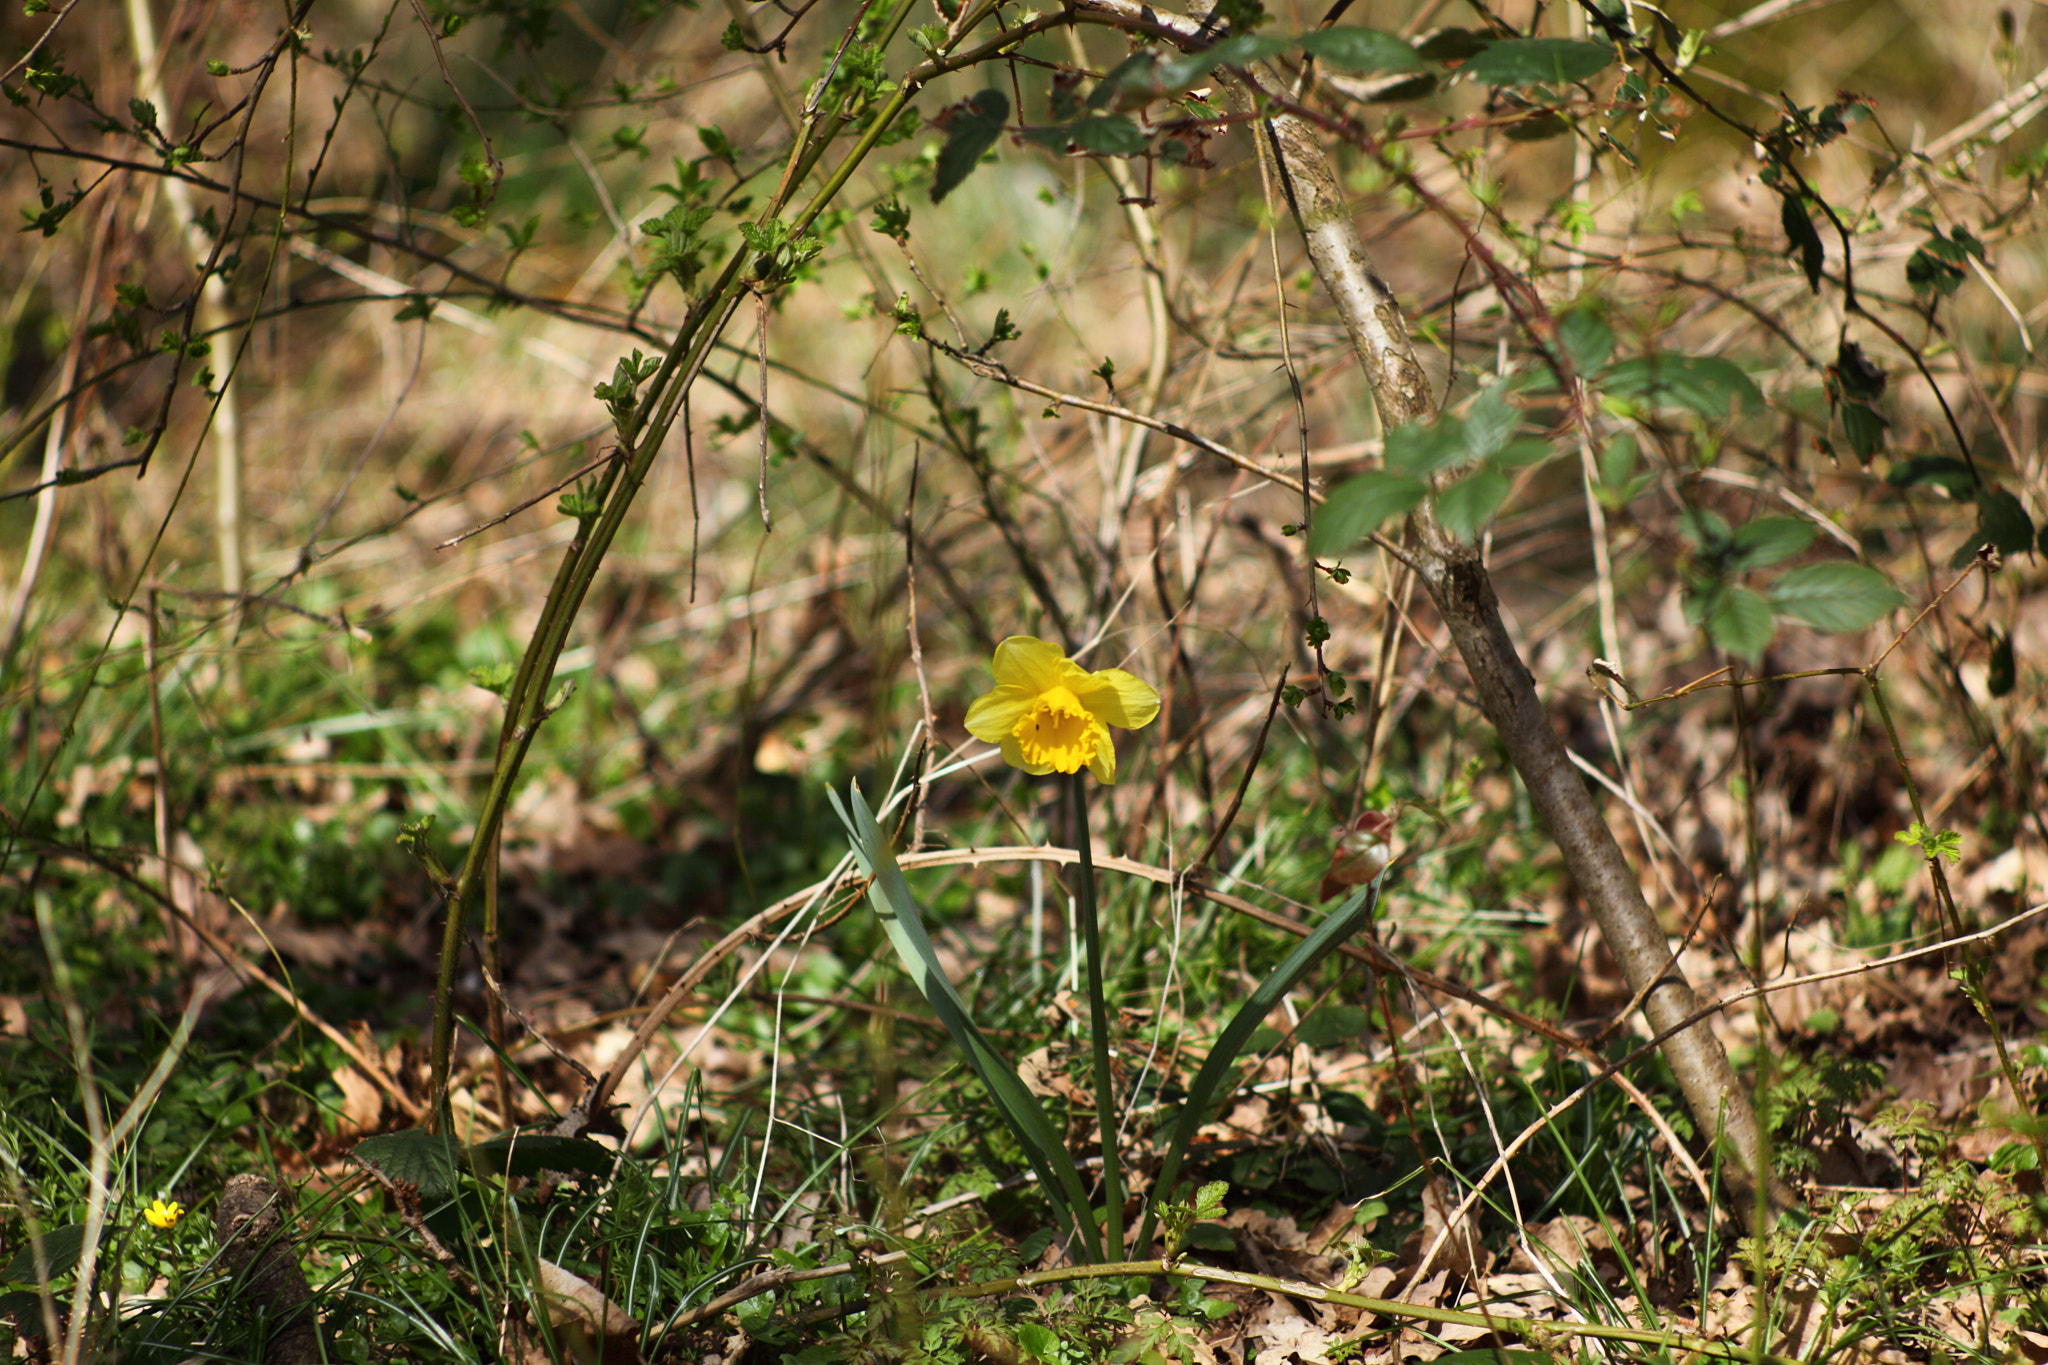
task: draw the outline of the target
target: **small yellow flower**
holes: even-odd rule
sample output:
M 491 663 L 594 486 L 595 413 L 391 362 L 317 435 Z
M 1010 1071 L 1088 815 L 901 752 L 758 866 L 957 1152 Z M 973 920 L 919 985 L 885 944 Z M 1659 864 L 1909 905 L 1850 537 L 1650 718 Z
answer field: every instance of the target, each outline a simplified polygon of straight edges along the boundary
M 182 1205 L 174 1201 L 168 1203 L 160 1199 L 152 1202 L 144 1212 L 145 1220 L 158 1229 L 167 1230 L 175 1226 L 183 1213 Z
M 1087 766 L 1105 785 L 1116 781 L 1116 759 L 1110 728 L 1140 729 L 1157 716 L 1161 700 L 1154 688 L 1120 668 L 1087 672 L 1052 644 L 1032 637 L 1012 636 L 998 645 L 992 666 L 997 686 L 970 706 L 964 722 L 976 739 L 999 746 L 1006 763 L 1036 776 L 1055 771 L 1072 775 Z

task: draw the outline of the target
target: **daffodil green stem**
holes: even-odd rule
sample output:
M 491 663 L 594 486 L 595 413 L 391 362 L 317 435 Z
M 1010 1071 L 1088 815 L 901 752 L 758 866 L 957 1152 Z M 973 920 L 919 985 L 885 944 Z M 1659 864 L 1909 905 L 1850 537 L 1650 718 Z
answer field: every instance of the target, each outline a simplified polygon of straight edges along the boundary
M 1097 912 L 1087 794 L 1088 773 L 1084 770 L 1069 777 L 1079 863 L 1077 914 L 1083 936 L 1090 1015 L 1090 1034 L 1101 1146 L 1107 1218 L 1105 1245 L 1112 1259 L 1126 1254 L 1123 1234 L 1120 1165 L 1117 1143 L 1119 1111 L 1111 1068 L 1108 1012 L 1103 975 L 1100 927 Z

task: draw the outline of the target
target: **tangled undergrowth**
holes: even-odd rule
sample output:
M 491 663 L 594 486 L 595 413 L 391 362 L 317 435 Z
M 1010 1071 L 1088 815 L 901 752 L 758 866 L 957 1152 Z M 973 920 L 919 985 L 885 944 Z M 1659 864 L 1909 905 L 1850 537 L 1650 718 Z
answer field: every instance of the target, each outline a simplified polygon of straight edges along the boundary
M 1189 16 L 1107 0 L 1062 6 L 513 4 L 46 7 L 7 22 L 3 187 L 29 225 L 6 249 L 0 596 L 0 1338 L 23 1360 L 1230 1363 L 2048 1360 L 2048 828 L 2041 812 L 2048 521 L 2039 438 L 2041 42 L 2025 14 L 1766 6 L 1722 19 L 1608 4 L 1344 13 L 1232 0 Z M 1614 851 L 1603 865 L 1558 812 L 1567 779 Z M 1650 1024 L 1674 984 L 1702 1002 L 1682 1025 Z M 1733 1061 L 1704 1083 L 1676 1038 Z

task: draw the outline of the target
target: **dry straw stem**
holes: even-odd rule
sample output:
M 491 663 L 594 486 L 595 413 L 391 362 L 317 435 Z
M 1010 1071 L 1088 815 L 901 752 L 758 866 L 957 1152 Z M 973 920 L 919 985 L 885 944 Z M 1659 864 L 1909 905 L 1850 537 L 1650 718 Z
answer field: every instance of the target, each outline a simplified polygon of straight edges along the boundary
M 1665 1056 L 1702 1131 L 1725 1138 L 1737 1156 L 1729 1173 L 1733 1206 L 1752 1217 L 1759 1178 L 1772 1203 L 1787 1207 L 1795 1200 L 1771 1174 L 1767 1148 L 1748 1096 L 1711 1031 L 1681 1023 L 1699 1012 L 1697 996 L 1673 962 L 1667 940 L 1618 844 L 1569 759 L 1502 619 L 1495 590 L 1480 554 L 1442 531 L 1427 503 L 1412 516 L 1408 561 L 1416 569 L 1466 664 L 1480 708 L 1491 722 L 1631 989 L 1643 997 L 1643 1013 L 1664 1042 Z M 1334 302 L 1373 392 L 1383 429 L 1425 419 L 1431 412 L 1429 388 L 1393 291 L 1377 268 L 1314 126 L 1296 113 L 1275 112 L 1261 119 L 1312 265 Z M 1208 41 L 1199 23 L 1126 0 L 1079 0 L 1081 9 L 1121 26 L 1157 33 L 1179 43 Z M 1522 316 L 1537 302 L 1529 289 L 1505 275 L 1475 243 L 1512 311 Z M 1241 98 L 1285 108 L 1285 88 L 1255 68 Z

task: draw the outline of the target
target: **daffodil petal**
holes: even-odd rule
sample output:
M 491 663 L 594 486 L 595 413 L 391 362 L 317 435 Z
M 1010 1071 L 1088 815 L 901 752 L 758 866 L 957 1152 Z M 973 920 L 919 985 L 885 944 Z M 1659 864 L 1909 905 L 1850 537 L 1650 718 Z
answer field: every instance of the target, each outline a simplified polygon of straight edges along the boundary
M 971 735 L 985 743 L 1001 744 L 1008 740 L 1017 725 L 1029 711 L 1037 694 L 1014 686 L 999 685 L 995 690 L 975 700 L 970 706 L 965 717 L 965 726 Z
M 1084 679 L 1069 685 L 1089 711 L 1111 725 L 1127 729 L 1141 728 L 1154 720 L 1160 708 L 1160 699 L 1156 690 L 1135 675 L 1120 669 L 1106 669 L 1085 675 Z
M 1034 776 L 1044 775 L 1053 771 L 1050 765 L 1032 763 L 1024 755 L 1019 740 L 1011 734 L 1004 734 L 1000 740 L 1001 755 L 1008 765 Z
M 1116 780 L 1116 756 L 1113 742 L 1105 731 L 1103 739 L 1096 748 L 1089 764 L 1092 773 L 1103 785 L 1113 785 Z
M 1076 668 L 1057 646 L 1033 636 L 1012 636 L 999 643 L 994 656 L 993 670 L 999 691 L 1006 687 L 1019 688 L 1033 696 L 1056 686 L 1070 683 L 1068 670 Z

